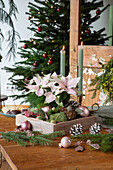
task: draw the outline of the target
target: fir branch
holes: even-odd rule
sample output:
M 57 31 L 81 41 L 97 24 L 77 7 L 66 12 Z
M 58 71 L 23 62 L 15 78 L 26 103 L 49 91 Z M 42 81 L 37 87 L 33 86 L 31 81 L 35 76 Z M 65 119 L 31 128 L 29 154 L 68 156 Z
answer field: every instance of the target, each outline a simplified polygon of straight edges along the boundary
M 52 145 L 52 141 L 45 138 L 39 135 L 40 136 L 34 136 L 30 137 L 29 142 L 33 145 L 37 144 L 44 145 Z
M 74 137 L 71 138 L 73 139 L 79 139 L 85 141 L 89 140 L 90 139 L 92 143 L 98 143 L 100 146 L 100 150 L 104 152 L 111 151 L 113 151 L 113 134 L 84 134 Z
M 65 135 L 65 131 L 55 131 L 57 132 L 52 132 L 54 133 L 39 135 L 43 137 L 44 137 L 48 139 L 52 139 L 58 137 Z
M 16 142 L 20 145 L 22 146 L 26 146 L 28 144 L 24 141 L 26 140 L 23 140 L 21 137 L 20 139 L 18 135 L 15 134 L 17 133 L 12 132 L 14 133 L 10 132 L 5 133 L 7 132 L 1 132 L 1 134 L 5 140 L 6 139 L 8 141 L 12 141 Z
M 0 132 L 0 133 L 4 139 L 6 139 L 8 141 L 13 141 L 22 146 L 27 146 L 29 143 L 33 145 L 39 144 L 42 145 L 52 145 L 53 143 L 53 141 L 48 139 L 52 139 L 57 137 L 62 136 L 65 134 L 64 131 L 52 132 L 54 133 L 46 134 L 47 135 L 41 134 L 41 133 L 37 131 L 34 131 L 31 133 L 35 135 L 31 136 L 27 136 L 27 132 Z

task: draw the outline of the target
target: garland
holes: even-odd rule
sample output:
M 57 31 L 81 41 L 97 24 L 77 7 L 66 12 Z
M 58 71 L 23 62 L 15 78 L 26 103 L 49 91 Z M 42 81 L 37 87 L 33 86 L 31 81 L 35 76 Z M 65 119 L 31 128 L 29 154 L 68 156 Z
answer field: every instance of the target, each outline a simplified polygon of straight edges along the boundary
M 23 146 L 27 146 L 29 144 L 33 145 L 37 144 L 44 145 L 52 145 L 53 143 L 52 139 L 51 141 L 50 139 L 51 139 L 65 135 L 65 132 L 63 131 L 59 131 L 48 134 L 41 134 L 40 132 L 36 131 L 29 131 L 29 135 L 28 132 L 0 132 L 0 133 L 4 139 L 6 139 L 8 141 L 13 141 L 17 143 L 19 145 Z

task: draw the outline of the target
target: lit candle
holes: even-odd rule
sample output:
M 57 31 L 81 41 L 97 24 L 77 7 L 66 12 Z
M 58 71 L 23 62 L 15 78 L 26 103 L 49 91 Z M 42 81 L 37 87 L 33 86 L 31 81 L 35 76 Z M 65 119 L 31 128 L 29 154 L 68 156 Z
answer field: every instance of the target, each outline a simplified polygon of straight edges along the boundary
M 65 50 L 65 46 L 63 46 L 62 50 L 60 52 L 60 74 L 64 76 L 65 76 L 65 55 L 66 51 Z
M 79 49 L 79 66 L 78 75 L 80 78 L 80 80 L 78 85 L 78 89 L 82 94 L 83 84 L 83 47 L 82 49 L 83 42 L 81 42 L 81 47 Z

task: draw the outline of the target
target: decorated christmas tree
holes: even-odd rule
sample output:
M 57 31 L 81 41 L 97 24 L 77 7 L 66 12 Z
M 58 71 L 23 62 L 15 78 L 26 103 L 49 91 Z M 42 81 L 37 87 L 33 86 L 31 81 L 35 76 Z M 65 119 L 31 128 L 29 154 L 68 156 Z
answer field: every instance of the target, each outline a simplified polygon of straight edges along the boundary
M 69 23 L 70 21 L 69 17 L 70 11 L 69 5 L 70 7 L 70 1 L 60 0 L 34 0 L 34 4 L 30 2 L 28 6 L 29 10 L 30 11 L 26 13 L 29 21 L 31 25 L 27 28 L 35 35 L 28 40 L 21 41 L 23 45 L 19 48 L 19 53 L 22 59 L 23 60 L 15 64 L 13 68 L 11 68 L 5 67 L 5 70 L 13 73 L 13 76 L 9 78 L 12 84 L 16 86 L 19 91 L 26 91 L 25 87 L 25 83 L 29 83 L 27 82 L 37 73 L 41 75 L 56 72 L 58 75 L 60 72 L 60 51 L 65 45 L 66 57 L 66 76 L 69 72 L 69 63 L 68 65 L 69 59 Z M 15 99 L 19 98 L 24 97 L 27 95 L 23 94 L 20 96 L 15 95 Z M 15 78 L 18 74 L 21 78 L 15 79 Z
M 20 95 L 11 95 L 16 99 L 28 97 L 29 93 L 24 93 L 28 90 L 25 87 L 25 83 L 28 83 L 30 79 L 32 79 L 35 74 L 44 75 L 50 73 L 56 72 L 58 75 L 60 72 L 60 51 L 64 45 L 65 46 L 66 54 L 66 77 L 69 72 L 69 27 L 70 15 L 69 17 L 70 11 L 70 1 L 60 0 L 34 0 L 34 3 L 29 2 L 28 9 L 29 7 L 29 12 L 26 13 L 29 21 L 30 21 L 30 26 L 27 28 L 32 32 L 33 36 L 29 40 L 25 40 L 21 41 L 23 45 L 19 49 L 19 53 L 22 59 L 20 62 L 15 63 L 14 68 L 5 67 L 6 72 L 11 72 L 14 74 L 9 79 L 12 84 L 15 85 L 18 90 L 23 93 Z M 98 1 L 93 0 L 90 2 L 86 0 L 82 0 L 81 7 L 81 38 L 84 44 L 104 44 L 106 39 L 102 33 L 104 30 L 104 28 L 98 31 L 94 31 L 93 34 L 90 29 L 93 27 L 90 25 L 100 18 L 101 14 L 107 7 L 100 10 L 99 8 L 103 6 L 103 1 L 98 2 Z M 92 9 L 96 11 L 94 17 L 91 16 Z M 20 76 L 17 80 L 16 76 Z

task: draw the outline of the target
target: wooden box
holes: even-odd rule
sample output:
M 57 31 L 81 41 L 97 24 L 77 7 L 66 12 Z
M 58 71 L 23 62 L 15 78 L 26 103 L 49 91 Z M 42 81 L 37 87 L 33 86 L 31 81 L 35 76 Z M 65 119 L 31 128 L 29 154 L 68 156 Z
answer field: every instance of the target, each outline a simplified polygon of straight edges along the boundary
M 16 124 L 17 126 L 21 125 L 24 121 L 28 120 L 32 125 L 33 131 L 40 131 L 44 134 L 51 133 L 57 131 L 64 130 L 65 132 L 65 134 L 69 134 L 70 128 L 75 124 L 79 123 L 83 126 L 83 130 L 85 130 L 89 129 L 90 126 L 96 122 L 97 122 L 97 117 L 94 115 L 88 117 L 76 119 L 69 121 L 59 123 L 55 124 L 51 123 L 41 120 L 39 120 L 35 118 L 29 118 L 24 115 L 20 114 L 19 114 L 17 115 L 16 116 Z

